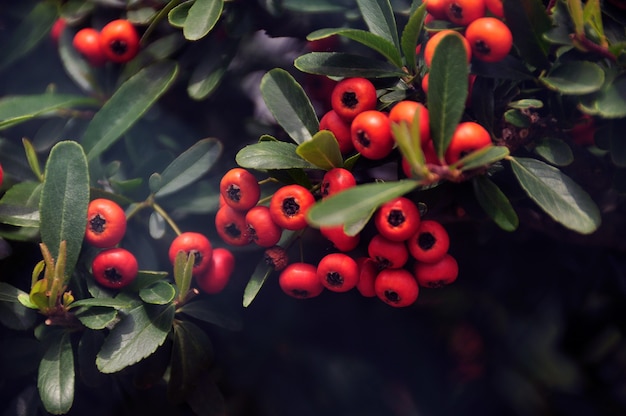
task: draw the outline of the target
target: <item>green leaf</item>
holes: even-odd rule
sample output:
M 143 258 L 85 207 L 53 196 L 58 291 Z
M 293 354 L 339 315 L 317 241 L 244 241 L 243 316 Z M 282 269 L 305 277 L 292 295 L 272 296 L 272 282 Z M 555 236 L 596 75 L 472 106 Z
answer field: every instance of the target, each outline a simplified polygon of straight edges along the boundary
M 401 48 L 408 68 L 412 74 L 417 74 L 416 49 L 417 43 L 422 30 L 426 13 L 426 7 L 424 2 L 410 15 L 409 19 L 404 28 L 401 35 Z
M 0 223 L 21 227 L 39 227 L 39 206 L 42 184 L 38 182 L 25 181 L 14 184 L 0 199 Z
M 601 220 L 600 210 L 588 194 L 577 184 L 558 169 L 538 160 L 533 159 L 516 157 L 510 159 L 513 172 L 521 186 L 531 199 L 545 211 L 552 218 L 566 227 L 582 234 L 589 234 L 593 232 L 599 227 Z
M 168 282 L 162 280 L 156 282 L 149 286 L 140 290 L 139 295 L 141 299 L 145 302 L 150 304 L 161 305 L 165 305 L 171 302 L 174 298 L 176 294 L 176 288 Z
M 313 1 L 307 0 L 282 0 L 280 4 L 286 10 L 290 10 L 299 13 L 330 13 L 345 12 L 347 9 L 347 5 L 343 4 L 338 4 L 337 0 L 317 0 Z
M 118 309 L 126 309 L 131 307 L 132 303 L 125 299 L 111 298 L 86 298 L 84 299 L 76 300 L 70 304 L 70 308 L 83 307 L 93 307 L 97 306 Z
M 292 143 L 264 141 L 259 143 L 254 144 L 243 147 L 237 154 L 235 158 L 237 164 L 244 168 L 261 170 L 303 168 L 316 168 L 316 166 L 305 160 L 297 154 L 297 145 Z
M 190 10 L 195 0 L 189 0 L 181 3 L 172 8 L 168 13 L 168 20 L 171 25 L 178 28 L 183 28 L 187 19 Z
M 194 69 L 190 76 L 187 91 L 190 97 L 196 100 L 202 100 L 206 98 L 216 90 L 224 76 L 232 60 L 236 54 L 238 44 L 233 42 L 225 42 L 220 40 L 211 44 L 212 48 L 210 52 L 206 54 Z
M 504 118 L 506 122 L 516 127 L 521 128 L 529 128 L 531 123 L 529 116 L 520 110 L 516 109 L 509 109 L 504 114 Z
M 169 273 L 162 271 L 150 271 L 140 270 L 132 283 L 125 288 L 130 292 L 137 292 L 146 287 L 151 285 L 155 282 L 166 278 Z
M 472 152 L 455 163 L 455 165 L 461 166 L 461 170 L 464 171 L 470 170 L 486 166 L 506 158 L 509 154 L 509 149 L 504 146 L 488 146 Z
M 213 305 L 200 299 L 186 303 L 176 311 L 178 312 L 199 320 L 222 327 L 223 328 L 235 331 L 241 330 L 242 326 L 242 322 L 238 319 L 236 319 L 214 310 Z
M 28 298 L 28 294 L 17 288 L 5 282 L 0 282 L 0 322 L 8 328 L 16 330 L 25 330 L 31 328 L 34 324 L 38 314 L 31 308 L 24 306 L 18 299 L 20 296 Z
M 102 91 L 98 83 L 97 75 L 96 71 L 73 45 L 72 43 L 75 31 L 66 29 L 60 35 L 58 48 L 60 59 L 65 71 L 74 83 L 87 93 L 97 95 L 102 95 Z
M 259 292 L 261 288 L 267 279 L 272 273 L 274 271 L 273 267 L 268 265 L 264 260 L 258 261 L 258 263 L 244 290 L 243 299 L 243 306 L 248 307 L 252 302 Z
M 295 151 L 299 156 L 320 168 L 325 170 L 329 170 L 333 168 L 343 166 L 343 161 L 338 142 L 333 133 L 327 130 L 322 130 L 315 134 L 312 139 L 299 145 Z
M 582 110 L 588 113 L 600 116 L 604 118 L 609 118 L 614 119 L 626 117 L 626 74 L 621 74 L 604 85 L 600 91 L 587 97 L 583 97 L 581 102 Z
M 552 23 L 546 12 L 545 8 L 541 0 L 519 0 L 517 1 L 503 1 L 504 11 L 507 24 L 512 33 L 515 47 L 519 50 L 523 60 L 535 67 L 545 67 L 549 64 L 547 57 L 549 46 L 543 35 L 552 28 Z
M 294 66 L 299 70 L 306 73 L 331 76 L 332 77 L 349 77 L 382 78 L 399 77 L 406 76 L 406 74 L 393 65 L 373 58 L 348 53 L 338 52 L 311 52 L 300 56 L 294 60 Z
M 37 384 L 41 400 L 47 412 L 57 415 L 67 413 L 72 406 L 74 398 L 75 384 L 75 375 L 73 351 L 69 332 L 63 332 L 54 336 L 43 357 L 40 361 Z
M 605 77 L 604 71 L 595 63 L 587 61 L 572 61 L 554 65 L 546 75 L 539 77 L 540 81 L 549 88 L 565 95 L 582 95 L 592 93 L 601 89 L 604 83 Z
M 1 48 L 3 52 L 3 56 L 0 62 L 0 71 L 12 64 L 27 54 L 43 39 L 48 37 L 53 24 L 57 17 L 57 10 L 55 4 L 51 2 L 37 2 L 27 15 L 22 18 L 18 26 L 9 32 L 10 36 L 5 41 L 0 43 Z M 6 31 L 4 36 L 7 36 Z
M 167 195 L 180 190 L 197 180 L 207 173 L 220 156 L 223 149 L 222 143 L 216 139 L 212 138 L 206 138 L 197 142 L 192 146 L 180 155 L 166 167 L 160 175 L 160 181 L 158 189 L 155 196 L 160 197 Z
M 0 99 L 0 129 L 4 129 L 17 124 L 42 116 L 47 116 L 55 114 L 59 111 L 81 106 L 93 106 L 98 104 L 96 100 L 82 96 L 78 96 L 66 94 L 54 94 L 48 93 L 37 95 L 28 95 L 6 96 Z
M 398 37 L 398 33 L 394 13 L 391 4 L 389 0 L 356 0 L 363 18 L 368 27 L 369 31 L 387 40 L 393 44 L 396 49 L 400 50 L 400 43 Z
M 140 361 L 154 353 L 158 347 L 162 345 L 171 329 L 175 312 L 175 307 L 171 304 L 165 306 L 145 304 L 141 302 L 134 302 L 133 306 L 122 315 L 121 319 L 110 332 L 96 358 L 96 364 L 99 370 L 104 373 L 114 373 Z
M 178 321 L 174 327 L 174 333 L 173 346 L 171 358 L 170 379 L 168 383 L 168 397 L 174 402 L 181 402 L 195 386 L 199 375 L 207 369 L 211 363 L 213 347 L 209 338 L 205 332 L 199 327 L 191 322 L 185 321 Z
M 192 41 L 198 40 L 206 36 L 215 25 L 220 18 L 224 4 L 224 0 L 195 0 L 195 1 L 189 10 L 183 26 L 183 33 L 186 39 Z
M 101 330 L 108 327 L 114 323 L 118 316 L 118 311 L 113 308 L 102 306 L 95 306 L 91 307 L 82 307 L 78 309 L 75 315 L 85 327 L 95 330 Z
M 374 50 L 383 56 L 392 64 L 402 69 L 402 57 L 396 47 L 386 39 L 378 35 L 364 30 L 345 28 L 327 28 L 314 31 L 307 36 L 307 40 L 316 40 L 326 38 L 335 35 L 340 35 L 358 42 L 365 46 Z
M 401 180 L 397 181 L 380 183 L 369 183 L 350 188 L 338 193 L 318 202 L 310 208 L 307 214 L 307 219 L 310 224 L 316 227 L 337 225 L 356 222 L 363 217 L 370 215 L 372 211 L 384 203 L 396 197 L 401 196 L 413 190 L 418 186 L 418 182 L 411 180 Z
M 60 141 L 51 150 L 46 165 L 39 209 L 40 213 L 40 230 L 42 242 L 47 246 L 54 258 L 58 258 L 60 242 L 65 240 L 67 245 L 66 277 L 70 276 L 73 271 L 81 249 L 87 221 L 87 208 L 89 201 L 89 177 L 87 161 L 82 148 L 78 143 L 71 141 Z
M 448 146 L 455 129 L 461 119 L 464 110 L 468 92 L 468 83 L 469 69 L 466 61 L 458 58 L 465 55 L 465 48 L 460 37 L 452 34 L 443 37 L 436 49 L 433 58 L 429 78 L 429 92 L 427 99 L 431 132 L 431 136 L 438 156 L 442 159 Z
M 473 178 L 472 183 L 477 200 L 487 215 L 501 228 L 506 231 L 515 231 L 519 225 L 519 219 L 514 209 L 505 194 L 501 191 L 499 187 L 485 175 L 481 175 Z
M 298 144 L 299 144 L 311 139 L 314 134 L 319 130 L 319 123 L 314 109 L 309 99 L 300 84 L 286 71 L 278 67 L 267 72 L 263 77 L 261 81 L 260 87 L 263 98 L 267 106 L 277 121 L 290 137 Z
M 543 102 L 537 99 L 520 99 L 522 100 L 513 101 L 507 104 L 511 108 L 512 108 L 520 110 L 526 109 L 543 108 Z
M 138 120 L 143 116 L 146 112 L 171 86 L 178 72 L 177 63 L 169 61 L 162 61 L 143 69 L 122 84 L 111 97 L 95 115 L 84 133 L 82 142 L 89 159 L 93 159 L 106 150 Z
M 570 164 L 574 161 L 574 156 L 572 151 L 568 144 L 564 141 L 559 139 L 546 137 L 540 140 L 534 150 L 535 152 L 545 160 L 550 163 L 557 166 L 566 166 Z

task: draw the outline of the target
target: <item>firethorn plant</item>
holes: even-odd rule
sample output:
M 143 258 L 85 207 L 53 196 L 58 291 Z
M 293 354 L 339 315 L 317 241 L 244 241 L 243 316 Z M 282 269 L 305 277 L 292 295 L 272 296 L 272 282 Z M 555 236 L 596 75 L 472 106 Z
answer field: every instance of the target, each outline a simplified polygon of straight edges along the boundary
M 622 1 L 436 0 L 406 2 L 406 8 L 387 0 L 359 0 L 349 7 L 316 0 L 298 13 L 330 9 L 336 28 L 319 28 L 318 16 L 298 16 L 299 29 L 277 23 L 273 2 L 213 1 L 54 1 L 24 2 L 2 18 L 2 93 L 0 97 L 0 250 L 3 272 L 0 287 L 0 335 L 23 336 L 15 344 L 33 345 L 35 361 L 0 375 L 0 386 L 11 386 L 8 406 L 29 406 L 20 413 L 84 414 L 85 408 L 73 409 L 75 391 L 83 392 L 100 380 L 83 378 L 117 373 L 134 378 L 104 391 L 125 391 L 139 380 L 168 390 L 162 396 L 196 414 L 210 414 L 217 400 L 198 400 L 214 387 L 210 339 L 203 325 L 227 324 L 210 308 L 231 281 L 244 277 L 243 304 L 247 308 L 267 282 L 294 298 L 326 297 L 331 292 L 353 292 L 394 307 L 416 308 L 422 294 L 458 281 L 461 286 L 471 279 L 463 261 L 470 261 L 457 237 L 459 226 L 496 227 L 509 234 L 521 227 L 574 241 L 621 241 L 622 233 L 610 216 L 623 212 L 626 154 L 622 133 L 626 118 L 626 39 Z M 262 32 L 280 36 L 308 30 L 307 39 L 297 39 L 297 58 L 262 72 L 258 88 L 251 86 L 263 64 L 277 62 L 254 43 Z M 33 248 L 39 258 L 25 270 L 21 247 Z M 294 2 L 285 2 L 280 23 L 292 17 Z M 497 256 L 487 252 L 477 263 L 489 268 Z M 14 386 L 13 372 L 29 385 Z M 250 63 L 251 50 L 264 58 Z M 36 388 L 41 400 L 27 400 Z

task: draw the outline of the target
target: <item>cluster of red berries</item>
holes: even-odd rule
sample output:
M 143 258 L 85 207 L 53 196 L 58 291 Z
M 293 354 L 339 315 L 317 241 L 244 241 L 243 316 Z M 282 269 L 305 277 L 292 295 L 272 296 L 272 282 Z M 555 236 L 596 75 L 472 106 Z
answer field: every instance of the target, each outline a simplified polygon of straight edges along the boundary
M 138 262 L 133 253 L 119 246 L 126 232 L 127 220 L 125 213 L 122 207 L 114 201 L 104 198 L 96 198 L 89 203 L 87 213 L 87 223 L 85 235 L 85 241 L 92 246 L 103 250 L 97 253 L 92 261 L 92 272 L 96 282 L 105 287 L 115 289 L 120 289 L 129 285 L 134 281 L 138 273 Z M 219 247 L 215 249 L 203 234 L 194 232 L 183 232 L 173 239 L 168 250 L 169 260 L 174 264 L 177 254 L 181 251 L 194 254 L 194 264 L 192 270 L 192 275 L 198 287 L 205 292 L 211 294 L 218 293 L 224 289 L 234 269 L 235 261 L 234 256 L 230 250 Z
M 103 65 L 108 61 L 116 63 L 126 63 L 135 57 L 139 51 L 140 47 L 140 38 L 136 29 L 132 23 L 125 19 L 117 19 L 108 23 L 99 30 L 91 27 L 86 27 L 78 30 L 74 36 L 72 43 L 73 47 L 93 66 L 98 67 Z M 54 40 L 58 41 L 60 35 L 67 25 L 64 19 L 60 18 L 55 23 L 50 34 Z
M 85 241 L 92 246 L 103 250 L 97 253 L 92 261 L 92 273 L 96 282 L 105 287 L 115 289 L 120 289 L 127 286 L 134 281 L 138 273 L 138 263 L 136 257 L 128 250 L 118 246 L 126 232 L 127 222 L 125 213 L 121 206 L 114 201 L 104 198 L 97 198 L 89 202 L 87 213 L 87 222 L 85 236 Z
M 356 249 L 360 242 L 360 234 L 348 235 L 342 225 L 321 227 L 319 232 L 338 250 L 323 257 L 316 266 L 302 262 L 289 263 L 284 249 L 277 246 L 284 230 L 302 230 L 308 227 L 306 216 L 309 209 L 316 201 L 316 195 L 310 190 L 298 184 L 284 185 L 273 193 L 267 205 L 259 204 L 260 186 L 252 172 L 242 168 L 233 168 L 224 175 L 220 183 L 220 195 L 222 204 L 215 217 L 216 230 L 226 243 L 238 246 L 254 243 L 266 248 L 266 258 L 280 274 L 279 285 L 286 294 L 298 298 L 308 298 L 318 296 L 326 288 L 334 292 L 346 292 L 356 287 L 363 296 L 372 297 L 376 296 L 392 306 L 407 306 L 415 302 L 420 286 L 439 287 L 452 283 L 458 276 L 458 263 L 448 252 L 450 241 L 446 229 L 436 220 L 422 220 L 418 206 L 411 200 L 405 197 L 398 197 L 382 205 L 374 216 L 374 223 L 378 233 L 367 244 L 367 256 L 353 258 L 349 253 Z M 325 173 L 319 185 L 320 197 L 324 199 L 356 185 L 356 179 L 348 169 L 334 168 Z M 414 260 L 410 271 L 408 266 L 410 257 Z

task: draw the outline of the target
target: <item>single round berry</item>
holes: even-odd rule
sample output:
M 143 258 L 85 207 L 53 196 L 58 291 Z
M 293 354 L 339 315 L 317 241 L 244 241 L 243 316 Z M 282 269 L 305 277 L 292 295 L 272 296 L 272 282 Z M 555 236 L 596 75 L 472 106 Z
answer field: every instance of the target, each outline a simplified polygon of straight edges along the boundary
M 490 17 L 484 17 L 476 20 L 468 25 L 465 32 L 465 36 L 472 48 L 472 55 L 479 60 L 492 63 L 500 61 L 508 55 L 513 45 L 513 37 L 511 32 L 507 25 L 498 18 Z
M 88 61 L 91 66 L 98 67 L 102 66 L 106 61 L 106 56 L 101 46 L 100 32 L 92 28 L 82 28 L 74 35 L 72 43 L 73 47 Z
M 389 155 L 393 149 L 395 143 L 391 131 L 391 123 L 387 114 L 377 110 L 368 110 L 360 113 L 353 120 L 351 126 L 351 136 L 354 147 L 363 157 L 373 160 L 379 160 Z
M 98 284 L 105 287 L 115 289 L 120 289 L 127 286 L 134 281 L 138 273 L 138 263 L 135 256 L 127 250 L 122 248 L 110 248 L 99 252 L 94 258 L 92 262 L 92 271 L 94 278 Z
M 424 59 L 427 66 L 431 67 L 433 58 L 437 47 L 443 38 L 447 36 L 455 36 L 459 37 L 462 41 L 465 48 L 466 57 L 466 61 L 469 63 L 471 60 L 471 47 L 469 43 L 465 37 L 456 31 L 451 29 L 445 29 L 438 32 L 431 37 L 426 43 L 424 50 Z
M 446 13 L 448 20 L 458 25 L 465 26 L 469 25 L 473 21 L 484 16 L 486 11 L 486 8 L 484 0 L 452 0 L 447 2 L 446 9 Z
M 211 294 L 216 294 L 221 292 L 227 286 L 235 267 L 235 258 L 232 252 L 225 248 L 218 247 L 214 249 L 209 264 L 207 271 L 194 277 L 199 288 L 206 293 Z
M 235 246 L 244 246 L 251 243 L 248 227 L 245 217 L 245 213 L 234 209 L 229 205 L 226 204 L 217 210 L 215 217 L 215 223 L 216 231 L 225 243 Z
M 356 180 L 353 174 L 348 169 L 336 167 L 329 170 L 323 176 L 320 188 L 322 199 L 338 193 L 346 189 L 356 186 Z
M 362 296 L 369 297 L 376 297 L 375 284 L 375 280 L 379 271 L 375 261 L 368 257 L 360 257 L 356 259 L 359 270 L 359 280 L 356 286 L 357 289 Z
M 459 123 L 454 132 L 445 154 L 445 159 L 448 164 L 453 164 L 469 154 L 492 144 L 491 136 L 487 130 L 479 124 L 471 121 Z
M 118 63 L 126 63 L 135 57 L 139 51 L 140 47 L 140 39 L 136 29 L 130 21 L 123 19 L 118 19 L 110 22 L 101 29 L 100 41 L 102 50 L 107 58 L 113 62 Z
M 375 109 L 377 101 L 376 89 L 372 82 L 365 78 L 360 77 L 344 78 L 336 84 L 331 95 L 331 105 L 333 110 L 343 119 L 347 122 L 351 122 L 358 114 L 364 111 Z
M 416 204 L 411 200 L 405 197 L 397 197 L 383 204 L 377 211 L 374 218 L 375 225 L 379 233 L 386 238 L 393 241 L 404 241 L 410 238 L 417 230 L 421 221 L 420 213 Z
M 94 247 L 103 248 L 109 248 L 119 244 L 125 234 L 127 225 L 127 220 L 124 211 L 119 204 L 111 200 L 104 198 L 98 198 L 90 201 L 87 210 L 87 222 L 85 234 L 85 241 Z
M 289 296 L 300 299 L 305 299 L 318 296 L 323 292 L 324 287 L 317 275 L 316 267 L 310 264 L 302 262 L 290 263 L 279 275 L 279 286 Z
M 237 210 L 242 211 L 246 211 L 252 208 L 258 203 L 260 196 L 260 186 L 255 176 L 250 172 L 243 168 L 232 168 L 221 177 L 220 184 L 220 194 L 223 198 L 225 203 Z
M 331 242 L 336 249 L 342 252 L 348 252 L 354 250 L 358 245 L 360 241 L 360 234 L 353 235 L 348 235 L 344 230 L 344 224 L 333 226 L 324 226 L 320 227 L 320 233 L 327 239 Z
M 380 234 L 376 234 L 370 241 L 368 245 L 368 253 L 369 257 L 375 260 L 380 270 L 388 268 L 400 268 L 404 266 L 408 260 L 409 254 L 404 242 L 393 241 L 386 238 Z
M 200 233 L 194 232 L 184 232 L 174 238 L 170 245 L 168 252 L 168 256 L 171 263 L 173 266 L 179 252 L 184 252 L 187 257 L 192 253 L 194 254 L 194 262 L 192 270 L 192 275 L 197 276 L 205 272 L 208 270 L 213 251 L 212 245 L 207 237 Z
M 350 290 L 357 285 L 359 278 L 358 267 L 356 261 L 351 257 L 343 253 L 332 253 L 323 257 L 318 264 L 317 269 L 317 275 L 323 286 L 332 291 L 337 292 L 345 292 Z
M 408 271 L 404 269 L 387 269 L 379 271 L 374 284 L 377 297 L 389 305 L 395 307 L 406 307 L 412 305 L 417 300 L 419 292 L 419 287 L 413 275 Z
M 333 133 L 339 145 L 340 152 L 345 155 L 355 150 L 351 138 L 350 123 L 340 117 L 337 112 L 331 109 L 322 116 L 319 123 L 319 130 L 327 130 Z
M 245 221 L 247 225 L 247 230 L 249 238 L 251 241 L 262 247 L 271 247 L 275 245 L 279 242 L 282 235 L 282 228 L 277 225 L 272 219 L 269 208 L 264 205 L 257 205 L 249 210 L 245 215 Z
M 389 112 L 389 120 L 394 123 L 406 122 L 410 127 L 416 119 L 419 124 L 420 142 L 422 145 L 431 140 L 429 116 L 429 112 L 424 105 L 415 101 L 403 100 L 395 104 Z
M 294 184 L 286 185 L 278 189 L 271 198 L 269 207 L 271 216 L 274 222 L 283 229 L 292 230 L 299 230 L 307 227 L 306 215 L 310 207 L 315 203 L 315 199 L 312 193 L 306 188 L 300 185 Z
M 407 240 L 407 246 L 412 257 L 421 262 L 431 263 L 440 260 L 447 252 L 449 248 L 450 242 L 448 233 L 440 222 L 433 220 L 425 220 L 421 222 L 415 234 Z
M 459 269 L 458 264 L 455 258 L 449 254 L 445 254 L 441 259 L 436 262 L 430 263 L 425 263 L 417 262 L 414 267 L 415 278 L 420 286 L 431 288 L 440 288 L 448 285 L 457 280 Z

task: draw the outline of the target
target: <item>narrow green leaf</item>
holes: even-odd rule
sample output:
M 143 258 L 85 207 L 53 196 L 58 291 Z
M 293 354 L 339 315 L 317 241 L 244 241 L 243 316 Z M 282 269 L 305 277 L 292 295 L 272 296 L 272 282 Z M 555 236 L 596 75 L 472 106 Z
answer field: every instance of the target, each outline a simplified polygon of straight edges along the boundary
M 192 41 L 198 40 L 206 36 L 215 25 L 220 18 L 224 4 L 224 0 L 195 0 L 195 1 L 189 10 L 183 26 L 183 33 L 186 39 Z
M 236 332 L 242 328 L 242 324 L 241 320 L 233 318 L 215 310 L 215 305 L 201 300 L 196 300 L 186 303 L 176 311 L 178 312 L 199 320 L 225 328 Z
M 179 402 L 185 399 L 191 390 L 195 387 L 197 380 L 201 373 L 207 369 L 211 361 L 213 348 L 210 340 L 206 333 L 199 327 L 191 322 L 185 321 L 178 321 L 174 327 L 174 336 L 172 353 L 171 358 L 170 379 L 168 383 L 168 397 L 174 402 Z
M 97 105 L 97 101 L 88 97 L 63 94 L 51 94 L 32 95 L 6 96 L 0 99 L 0 129 L 4 129 L 17 124 L 42 116 L 48 116 L 62 110 L 85 106 L 92 106 Z
M 535 159 L 517 157 L 510 159 L 513 172 L 521 186 L 532 200 L 546 212 L 552 218 L 566 227 L 582 234 L 589 234 L 593 232 L 599 227 L 601 220 L 600 212 L 596 204 L 584 190 L 570 178 L 557 169 L 545 163 Z
M 74 400 L 75 384 L 75 373 L 73 351 L 69 332 L 64 332 L 55 335 L 40 362 L 38 370 L 38 379 L 37 384 L 41 400 L 45 408 L 49 413 L 57 415 L 63 414 L 68 412 L 72 406 Z
M 77 300 L 71 303 L 70 308 L 83 307 L 93 307 L 97 306 L 118 309 L 126 309 L 132 306 L 131 302 L 125 299 L 111 298 L 86 298 L 84 299 Z
M 398 37 L 398 32 L 394 13 L 391 4 L 389 0 L 356 0 L 363 18 L 368 27 L 369 31 L 389 41 L 399 50 L 400 44 Z
M 89 64 L 88 62 L 72 44 L 73 39 L 76 32 L 67 28 L 60 34 L 58 50 L 61 62 L 67 74 L 75 84 L 81 88 L 85 92 L 89 94 L 102 95 L 102 91 L 98 83 L 98 79 L 96 69 Z
M 300 84 L 285 70 L 279 68 L 275 68 L 267 72 L 262 78 L 260 87 L 263 98 L 268 108 L 274 116 L 276 120 L 291 138 L 298 144 L 299 144 L 311 139 L 314 134 L 319 130 L 319 123 L 314 109 L 309 99 Z
M 66 277 L 70 276 L 73 271 L 81 250 L 87 219 L 87 208 L 89 201 L 89 177 L 87 160 L 82 148 L 78 143 L 71 141 L 61 141 L 54 146 L 50 152 L 46 165 L 39 209 L 40 215 L 40 230 L 42 242 L 47 246 L 54 258 L 58 258 L 60 241 L 66 241 L 67 246 Z
M 519 109 L 519 110 L 528 109 L 543 108 L 543 103 L 541 100 L 535 99 L 520 99 L 522 100 L 513 101 L 507 104 L 510 108 Z
M 0 223 L 20 227 L 39 227 L 40 216 L 39 215 L 39 201 L 43 184 L 36 182 L 24 181 L 14 185 L 4 194 L 0 200 Z
M 429 93 L 427 97 L 431 134 L 437 155 L 442 159 L 448 146 L 455 129 L 461 119 L 464 110 L 468 92 L 468 83 L 469 69 L 466 61 L 458 58 L 465 55 L 465 48 L 459 36 L 451 34 L 444 37 L 436 48 L 433 58 L 429 78 Z
M 57 10 L 55 4 L 51 2 L 37 2 L 27 15 L 24 17 L 16 28 L 10 32 L 10 36 L 3 42 L 0 42 L 3 52 L 3 56 L 0 62 L 0 71 L 12 64 L 27 54 L 43 39 L 48 37 L 51 28 L 57 16 Z
M 310 224 L 316 227 L 337 225 L 355 222 L 364 217 L 371 214 L 372 211 L 384 203 L 396 197 L 401 196 L 415 189 L 418 185 L 418 181 L 408 180 L 397 181 L 382 183 L 369 183 L 353 187 L 318 202 L 310 208 L 307 214 L 307 219 Z
M 29 140 L 23 137 L 22 141 L 28 162 L 31 169 L 37 178 L 42 178 L 42 173 L 40 164 L 37 155 L 35 148 Z
M 237 51 L 238 42 L 225 42 L 220 40 L 211 44 L 212 48 L 211 52 L 206 54 L 194 69 L 190 76 L 189 83 L 187 90 L 190 97 L 196 100 L 202 100 L 208 97 L 217 89 Z
M 168 61 L 162 61 L 143 69 L 134 75 L 118 88 L 112 96 L 95 115 L 85 131 L 82 142 L 89 159 L 95 158 L 105 151 L 137 121 L 143 116 L 146 112 L 168 89 L 172 84 L 178 72 L 177 63 Z
M 165 306 L 145 304 L 141 302 L 134 302 L 134 306 L 123 314 L 120 320 L 109 333 L 96 359 L 96 364 L 99 370 L 104 373 L 114 373 L 140 361 L 154 353 L 158 347 L 162 345 L 171 330 L 175 312 L 175 307 L 171 304 Z
M 190 10 L 195 1 L 196 0 L 189 0 L 181 3 L 172 8 L 168 13 L 168 20 L 171 25 L 178 28 L 183 28 L 187 19 Z
M 171 302 L 175 298 L 176 292 L 176 288 L 168 282 L 162 280 L 156 282 L 149 286 L 140 290 L 139 295 L 141 299 L 145 302 L 150 304 L 161 305 L 165 305 Z
M 509 155 L 509 149 L 504 146 L 488 146 L 472 152 L 458 161 L 454 166 L 460 166 L 462 171 L 465 171 L 487 166 L 503 159 Z
M 419 112 L 416 112 L 413 122 L 410 126 L 406 122 L 396 123 L 392 123 L 392 130 L 394 138 L 403 156 L 409 163 L 414 174 L 419 176 L 423 170 L 425 163 L 425 159 L 421 144 L 419 125 Z
M 299 145 L 295 151 L 299 156 L 322 169 L 329 170 L 333 168 L 343 166 L 343 161 L 338 142 L 333 133 L 327 130 L 322 130 L 315 134 L 312 139 Z
M 425 1 L 410 15 L 409 19 L 404 28 L 401 35 L 401 46 L 407 67 L 412 74 L 417 74 L 416 49 L 417 43 L 423 28 L 424 20 L 426 13 Z
M 593 93 L 601 89 L 604 83 L 605 77 L 604 71 L 595 63 L 588 61 L 572 61 L 554 65 L 548 73 L 544 76 L 539 77 L 540 81 L 549 88 L 565 95 L 581 95 Z
M 297 144 L 282 142 L 264 141 L 259 143 L 254 144 L 243 147 L 237 154 L 235 158 L 238 165 L 245 168 L 261 170 L 304 168 L 316 168 L 316 166 L 305 160 L 297 154 Z
M 540 140 L 534 150 L 534 152 L 550 163 L 557 166 L 566 166 L 570 164 L 574 161 L 574 157 L 571 147 L 564 141 L 559 139 L 546 137 Z
M 199 179 L 207 173 L 220 156 L 223 149 L 223 145 L 219 140 L 212 138 L 206 138 L 197 142 L 179 156 L 171 163 L 166 167 L 160 175 L 159 190 L 155 193 L 158 198 L 180 190 Z
M 7 327 L 16 330 L 25 330 L 31 328 L 34 324 L 37 318 L 37 313 L 30 307 L 23 304 L 18 297 L 28 299 L 28 294 L 17 288 L 5 282 L 0 282 L 0 322 Z
M 302 72 L 337 77 L 351 77 L 380 78 L 401 77 L 407 74 L 393 65 L 373 58 L 348 53 L 336 52 L 312 52 L 300 56 L 294 60 L 294 66 Z
M 346 4 L 341 4 L 334 0 L 318 0 L 314 1 L 306 0 L 283 0 L 280 4 L 284 9 L 299 13 L 334 13 L 347 11 L 349 6 Z
M 340 35 L 358 42 L 365 46 L 374 50 L 383 56 L 392 64 L 400 68 L 403 66 L 401 54 L 393 44 L 383 37 L 367 31 L 358 29 L 342 28 L 325 28 L 310 33 L 307 37 L 308 40 L 316 40 L 326 38 L 335 35 Z
M 519 224 L 519 219 L 514 209 L 506 196 L 494 182 L 489 179 L 486 175 L 481 175 L 473 178 L 472 183 L 477 200 L 487 215 L 501 228 L 506 231 L 512 231 L 516 230 Z
M 193 266 L 195 262 L 195 252 L 190 252 L 188 253 L 182 250 L 176 254 L 174 262 L 174 279 L 178 292 L 178 298 L 180 301 L 184 300 L 191 286 Z
M 244 290 L 243 299 L 243 306 L 248 307 L 252 302 L 255 298 L 259 292 L 261 288 L 267 279 L 273 272 L 273 267 L 268 265 L 263 258 L 257 265 L 246 286 Z

